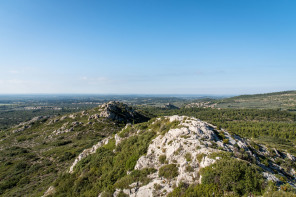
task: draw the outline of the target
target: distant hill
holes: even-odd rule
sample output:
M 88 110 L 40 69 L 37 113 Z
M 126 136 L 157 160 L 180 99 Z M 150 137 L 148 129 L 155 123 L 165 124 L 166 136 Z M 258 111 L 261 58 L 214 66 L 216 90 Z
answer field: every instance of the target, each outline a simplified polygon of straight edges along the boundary
M 263 94 L 248 95 L 244 95 L 223 99 L 218 101 L 216 107 L 219 108 L 247 108 L 268 109 L 283 109 L 285 110 L 296 111 L 296 91 L 284 91 L 282 92 L 278 92 Z

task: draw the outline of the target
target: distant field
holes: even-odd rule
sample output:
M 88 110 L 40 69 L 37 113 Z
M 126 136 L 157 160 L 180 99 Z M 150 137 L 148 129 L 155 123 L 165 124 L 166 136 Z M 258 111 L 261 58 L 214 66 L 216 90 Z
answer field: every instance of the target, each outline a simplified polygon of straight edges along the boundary
M 125 95 L 59 95 L 0 95 L 0 129 L 6 129 L 21 122 L 27 121 L 37 116 L 47 116 L 60 115 L 84 110 L 93 108 L 103 103 L 111 100 L 115 100 L 126 103 L 132 106 L 135 105 L 140 105 L 161 107 L 166 104 L 170 103 L 177 106 L 181 106 L 190 99 L 186 97 L 185 98 L 169 97 L 150 96 L 136 95 L 133 96 Z
M 246 108 L 267 109 L 280 109 L 287 110 L 296 111 L 296 91 L 287 91 L 285 92 L 281 92 L 265 94 L 251 95 L 244 95 L 225 99 L 218 101 L 216 107 L 219 108 Z

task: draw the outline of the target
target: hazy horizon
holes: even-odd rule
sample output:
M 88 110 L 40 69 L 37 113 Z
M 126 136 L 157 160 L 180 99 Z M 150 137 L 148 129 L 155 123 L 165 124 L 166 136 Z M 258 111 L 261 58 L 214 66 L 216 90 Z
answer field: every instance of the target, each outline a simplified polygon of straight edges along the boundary
M 63 94 L 63 93 L 58 94 L 52 93 L 43 93 L 29 94 L 23 93 L 25 94 L 20 94 L 14 93 L 16 94 L 0 94 L 0 97 L 13 96 L 33 97 L 59 97 L 66 96 L 64 97 L 87 96 L 112 97 L 112 96 L 117 97 L 117 96 L 120 97 L 198 97 L 226 97 L 237 96 L 239 95 L 221 94 L 114 94 L 103 94 L 83 93 L 82 94 L 76 93 L 67 93 Z
M 153 0 L 145 1 L 128 0 L 124 1 L 116 0 L 104 1 L 50 0 L 38 1 L 34 0 L 20 1 L 0 1 L 0 95 L 7 94 L 89 94 L 120 95 L 233 95 L 265 93 L 290 90 L 295 90 L 296 56 L 296 15 L 295 11 L 296 1 L 257 0 L 243 1 L 232 0 L 226 1 L 215 0 L 203 1 L 185 1 Z

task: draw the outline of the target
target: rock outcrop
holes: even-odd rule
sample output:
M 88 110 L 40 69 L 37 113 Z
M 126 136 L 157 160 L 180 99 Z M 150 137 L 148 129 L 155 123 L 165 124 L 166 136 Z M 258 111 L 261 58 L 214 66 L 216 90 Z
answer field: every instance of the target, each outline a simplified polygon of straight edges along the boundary
M 114 121 L 128 123 L 137 123 L 141 122 L 149 120 L 148 119 L 148 118 L 140 114 L 134 110 L 130 107 L 125 104 L 118 102 L 114 101 L 110 101 L 110 102 L 104 104 L 100 106 L 100 112 L 99 116 L 114 120 Z
M 200 177 L 199 172 L 200 168 L 208 166 L 215 162 L 217 158 L 212 159 L 207 156 L 218 151 L 209 147 L 214 141 L 218 142 L 219 138 L 212 127 L 206 123 L 194 118 L 189 118 L 182 116 L 169 116 L 170 121 L 180 121 L 179 128 L 171 129 L 164 136 L 160 135 L 154 139 L 148 148 L 147 154 L 139 159 L 134 169 L 140 170 L 146 168 L 154 168 L 158 170 L 163 166 L 170 164 L 176 164 L 178 167 L 178 176 L 170 180 L 166 180 L 158 175 L 158 172 L 151 175 L 152 181 L 147 185 L 137 188 L 132 188 L 129 193 L 127 189 L 123 191 L 130 196 L 151 196 L 160 195 L 166 191 L 167 193 L 173 191 L 173 185 L 177 185 L 182 182 L 184 183 L 191 184 L 199 182 Z M 222 143 L 219 143 L 221 147 L 227 146 Z M 165 158 L 165 161 L 160 161 L 160 157 Z M 155 189 L 154 185 L 158 185 L 158 190 Z
M 20 127 L 11 131 L 14 133 L 16 133 L 24 131 L 26 129 L 31 128 L 31 125 L 36 122 L 47 119 L 51 116 L 38 116 L 36 117 L 35 117 L 30 120 L 29 121 L 20 123 L 17 127 Z
M 47 190 L 42 197 L 50 196 L 54 194 L 55 193 L 55 189 L 54 186 L 50 186 Z
M 26 122 L 21 123 L 18 125 L 28 125 L 33 123 L 44 119 L 47 119 L 51 116 L 38 116 L 36 117 L 35 117 L 30 120 Z
M 162 107 L 162 108 L 167 109 L 178 109 L 180 108 L 170 103 L 168 103 L 163 106 Z
M 121 190 L 118 188 L 114 194 L 116 197 L 121 191 L 132 197 L 142 196 L 140 197 L 166 196 L 169 192 L 173 191 L 174 186 L 178 186 L 180 183 L 193 184 L 200 183 L 201 179 L 199 172 L 201 168 L 204 168 L 214 163 L 222 157 L 217 156 L 221 150 L 232 153 L 235 156 L 239 149 L 244 151 L 245 154 L 251 159 L 256 160 L 254 162 L 263 169 L 263 176 L 268 180 L 274 181 L 276 183 L 280 181 L 274 174 L 275 169 L 281 169 L 274 162 L 268 166 L 263 165 L 258 157 L 261 155 L 267 154 L 268 150 L 264 146 L 260 146 L 260 150 L 255 151 L 250 142 L 247 140 L 235 135 L 231 135 L 225 130 L 218 130 L 212 125 L 194 118 L 182 116 L 171 116 L 166 118 L 171 122 L 175 121 L 179 122 L 177 128 L 171 129 L 165 134 L 157 136 L 148 147 L 147 154 L 140 157 L 135 166 L 135 170 L 141 170 L 147 168 L 153 168 L 157 170 L 155 173 L 148 175 L 150 182 L 144 186 L 139 182 L 132 183 L 129 188 Z M 159 175 L 160 168 L 173 163 L 177 168 L 177 176 L 169 179 Z M 293 156 L 288 154 L 286 156 L 293 161 Z M 289 176 L 293 176 L 292 172 Z M 237 155 L 239 160 L 240 155 Z M 118 136 L 116 140 L 119 141 Z

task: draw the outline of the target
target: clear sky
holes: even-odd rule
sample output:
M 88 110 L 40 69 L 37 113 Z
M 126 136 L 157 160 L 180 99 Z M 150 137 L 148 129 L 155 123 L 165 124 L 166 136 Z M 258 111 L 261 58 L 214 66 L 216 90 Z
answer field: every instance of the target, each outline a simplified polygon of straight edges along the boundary
M 296 89 L 296 0 L 138 0 L 32 0 L 0 0 L 0 94 L 15 93 L 83 93 L 152 94 L 240 94 L 269 92 Z

